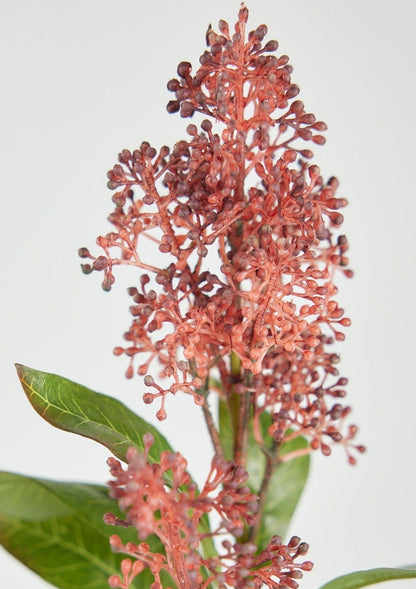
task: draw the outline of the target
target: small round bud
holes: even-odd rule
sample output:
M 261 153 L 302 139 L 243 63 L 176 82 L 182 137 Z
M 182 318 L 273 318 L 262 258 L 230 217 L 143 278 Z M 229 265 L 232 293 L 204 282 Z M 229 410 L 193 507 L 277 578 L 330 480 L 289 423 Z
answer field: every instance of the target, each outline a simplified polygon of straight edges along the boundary
M 83 247 L 79 249 L 78 252 L 79 257 L 83 258 L 87 258 L 91 256 L 90 255 L 89 250 L 85 247 Z
M 329 456 L 331 453 L 331 448 L 327 445 L 323 443 L 321 445 L 321 450 L 323 455 L 325 456 Z
M 179 111 L 180 107 L 180 102 L 177 100 L 171 100 L 173 101 L 169 101 L 166 108 L 169 113 L 174 113 Z M 110 181 L 107 186 L 111 189 L 113 189 L 113 185 L 110 186 Z
M 253 34 L 255 38 L 261 41 L 262 40 L 263 40 L 266 35 L 268 31 L 268 29 L 266 25 L 262 24 L 255 30 Z
M 88 264 L 81 264 L 81 269 L 83 273 L 87 275 L 91 273 L 93 270 L 92 266 Z
M 289 547 L 292 548 L 293 548 L 299 545 L 300 542 L 300 538 L 297 536 L 293 536 L 290 540 L 288 544 Z
M 327 124 L 321 121 L 317 121 L 313 126 L 314 129 L 318 131 L 322 132 L 327 130 Z
M 197 136 L 198 134 L 197 128 L 196 125 L 192 124 L 191 124 L 186 127 L 186 131 L 189 135 L 193 136 Z
M 318 177 L 320 174 L 320 170 L 319 166 L 315 165 L 311 165 L 308 170 L 309 175 L 311 178 Z
M 112 284 L 113 284 L 115 280 L 114 276 L 110 275 L 103 280 L 103 281 L 101 285 L 103 290 L 107 292 L 108 292 L 111 290 Z
M 228 35 L 229 33 L 229 29 L 228 24 L 225 20 L 221 19 L 220 19 L 218 23 L 219 30 L 224 34 Z
M 212 124 L 210 120 L 206 119 L 204 119 L 201 124 L 201 128 L 205 131 L 207 132 L 211 130 L 212 128 Z
M 297 112 L 299 113 L 303 111 L 304 109 L 304 104 L 302 101 L 298 100 L 297 100 L 293 102 L 290 107 L 290 112 Z
M 268 52 L 272 52 L 277 50 L 279 45 L 277 40 L 271 40 L 269 41 L 268 41 L 264 47 L 264 51 Z
M 194 108 L 191 102 L 187 101 L 184 101 L 180 106 L 180 114 L 182 118 L 187 118 L 193 116 L 194 112 Z
M 110 588 L 115 589 L 117 588 L 122 587 L 122 582 L 119 576 L 117 575 L 111 575 L 108 580 L 108 584 Z
M 176 79 L 171 79 L 167 84 L 167 89 L 170 91 L 175 92 L 180 89 L 180 84 L 178 80 Z
M 162 408 L 157 411 L 156 416 L 159 421 L 163 421 L 166 419 L 167 415 L 166 411 Z
M 291 84 L 286 92 L 286 97 L 290 99 L 291 98 L 293 98 L 298 95 L 300 91 L 298 86 L 294 84 Z
M 177 72 L 180 77 L 185 78 L 190 75 L 191 70 L 192 68 L 191 63 L 187 62 L 183 61 L 185 62 L 180 62 L 177 68 Z
M 313 156 L 313 152 L 310 150 L 303 150 L 299 153 L 306 159 L 311 159 Z
M 105 269 L 108 265 L 108 259 L 104 256 L 100 256 L 93 262 L 93 266 L 92 266 L 94 270 L 101 271 Z
M 131 571 L 132 567 L 132 563 L 130 559 L 123 559 L 121 563 L 121 570 L 124 576 L 127 576 Z

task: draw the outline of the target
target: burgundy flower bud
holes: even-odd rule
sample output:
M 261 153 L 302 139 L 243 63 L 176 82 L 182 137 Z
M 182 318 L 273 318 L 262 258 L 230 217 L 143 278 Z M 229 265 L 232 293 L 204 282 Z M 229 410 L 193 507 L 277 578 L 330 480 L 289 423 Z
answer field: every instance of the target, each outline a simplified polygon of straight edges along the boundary
M 286 92 L 286 97 L 290 99 L 291 98 L 293 98 L 299 94 L 299 90 L 300 91 L 298 86 L 294 84 L 291 84 Z
M 166 108 L 169 113 L 174 113 L 179 111 L 180 107 L 180 102 L 177 100 L 172 100 L 170 101 L 169 101 Z
M 254 30 L 253 35 L 256 39 L 261 40 L 259 41 L 263 40 L 266 35 L 268 31 L 268 27 L 266 25 L 262 24 Z
M 109 275 L 107 275 L 101 284 L 103 290 L 107 292 L 110 291 L 113 284 L 115 280 L 114 275 L 113 277 L 110 273 Z
M 180 77 L 185 78 L 190 75 L 190 74 L 192 67 L 190 63 L 188 62 L 182 61 L 184 62 L 180 62 L 177 68 L 177 72 Z
M 171 79 L 167 84 L 167 89 L 170 91 L 175 92 L 180 88 L 180 84 L 178 80 L 176 79 Z
M 263 50 L 267 52 L 272 52 L 277 50 L 279 45 L 278 41 L 274 40 L 269 40 L 265 45 Z
M 99 256 L 93 263 L 93 269 L 99 271 L 104 270 L 108 265 L 108 259 L 104 256 Z
M 81 269 L 84 274 L 90 274 L 93 270 L 92 266 L 89 264 L 81 264 Z
M 351 323 L 334 301 L 337 289 L 333 278 L 339 268 L 349 277 L 346 237 L 337 235 L 343 219 L 338 210 L 348 202 L 335 194 L 339 183 L 333 177 L 325 184 L 318 167 L 305 162 L 313 157 L 311 149 L 301 149 L 302 142 L 323 144 L 326 127 L 296 99 L 299 89 L 291 80 L 292 67 L 288 57 L 269 54 L 279 48 L 276 40 L 264 42 L 268 27 L 261 25 L 247 35 L 245 24 L 249 13 L 243 3 L 232 35 L 226 22 L 221 20 L 219 33 L 209 26 L 207 33 L 208 50 L 204 52 L 193 74 L 190 61 L 178 64 L 178 79 L 171 79 L 166 86 L 175 96 L 167 105 L 168 112 L 179 112 L 185 119 L 202 112 L 207 117 L 200 126 L 187 125 L 187 138 L 157 152 L 146 140 L 135 150 L 122 150 L 117 163 L 107 175 L 114 205 L 109 217 L 114 231 L 96 241 L 105 254 L 97 257 L 82 247 L 79 255 L 92 263 L 81 266 L 87 274 L 96 269 L 104 272 L 103 288 L 109 289 L 114 281 L 113 268 L 131 265 L 138 271 L 138 285 L 128 293 L 132 296 L 132 323 L 125 335 L 126 347 L 116 348 L 117 354 L 129 356 L 128 378 L 137 372 L 154 391 L 144 394 L 145 403 L 160 399 L 159 420 L 166 417 L 166 397 L 181 392 L 192 395 L 195 403 L 206 404 L 201 388 L 211 383 L 212 372 L 219 371 L 224 398 L 232 386 L 238 395 L 251 395 L 255 419 L 261 424 L 262 412 L 273 413 L 273 420 L 263 441 L 269 447 L 271 436 L 279 445 L 290 435 L 308 437 L 311 449 L 327 453 L 338 442 L 350 453 L 354 431 L 343 433 L 345 408 L 331 409 L 332 403 L 346 395 L 340 378 L 336 384 L 338 357 L 330 347 L 345 337 L 341 330 Z M 226 489 L 234 503 L 227 506 L 228 529 L 241 530 L 239 503 L 248 500 L 247 490 Z M 230 546 L 230 557 L 249 577 L 235 578 L 235 588 L 262 584 L 241 552 Z M 281 553 L 272 557 L 291 565 L 292 549 L 280 544 Z M 147 374 L 159 363 L 162 367 L 163 387 Z M 145 290 L 150 278 L 158 286 L 158 292 Z M 217 270 L 210 254 L 219 251 L 220 259 Z M 236 472 L 232 469 L 224 473 L 236 485 Z M 147 255 L 146 242 L 155 246 L 155 255 Z M 229 357 L 233 354 L 239 358 L 238 372 Z M 169 267 L 161 259 L 160 251 L 169 255 Z M 182 358 L 190 363 L 186 369 Z
M 87 258 L 90 257 L 90 254 L 88 249 L 84 247 L 83 247 L 79 249 L 78 252 L 79 257 L 83 258 Z
M 194 112 L 194 107 L 191 102 L 187 101 L 185 101 L 181 103 L 180 108 L 180 113 L 181 117 L 185 118 L 193 116 Z M 173 111 L 168 111 L 171 112 Z

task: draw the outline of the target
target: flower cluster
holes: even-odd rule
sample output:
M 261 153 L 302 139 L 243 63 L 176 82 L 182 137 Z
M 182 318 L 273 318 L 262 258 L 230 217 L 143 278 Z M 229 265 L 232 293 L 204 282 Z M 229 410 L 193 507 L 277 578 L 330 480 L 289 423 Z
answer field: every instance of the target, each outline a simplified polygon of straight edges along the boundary
M 86 247 L 80 249 L 84 272 L 103 271 L 103 289 L 110 289 L 114 281 L 114 267 L 126 264 L 142 270 L 138 286 L 130 287 L 132 323 L 125 335 L 127 345 L 115 347 L 115 354 L 129 357 L 127 376 L 132 377 L 136 368 L 148 389 L 144 396 L 145 404 L 159 398 L 158 419 L 166 418 L 166 396 L 181 391 L 191 395 L 202 406 L 211 390 L 228 402 L 235 394 L 248 397 L 255 420 L 266 410 L 274 416 L 269 432 L 280 445 L 288 431 L 309 438 L 312 447 L 328 455 L 333 442 L 345 445 L 351 462 L 355 462 L 350 450 L 356 430 L 355 425 L 344 431 L 343 422 L 350 409 L 338 402 L 345 394 L 346 378 L 340 378 L 336 365 L 340 357 L 330 347 L 344 339 L 343 328 L 351 324 L 336 300 L 335 274 L 339 270 L 348 277 L 347 238 L 338 231 L 344 219 L 340 211 L 347 201 L 336 196 L 338 182 L 333 176 L 325 182 L 317 165 L 307 162 L 314 156 L 307 144 L 323 144 L 326 125 L 307 112 L 291 79 L 292 68 L 286 55 L 276 56 L 277 41 L 263 42 L 268 29 L 264 24 L 246 35 L 247 10 L 243 4 L 233 34 L 224 20 L 219 22 L 219 33 L 209 28 L 206 49 L 194 74 L 189 62 L 181 62 L 177 68 L 178 78 L 170 81 L 167 88 L 176 95 L 168 104 L 168 112 L 180 111 L 181 117 L 204 116 L 199 129 L 194 123 L 187 126 L 188 138 L 158 151 L 145 141 L 134 151 L 124 150 L 108 175 L 115 208 L 109 218 L 115 230 L 96 239 L 104 254 L 94 257 Z M 156 360 L 162 368 L 159 383 L 148 372 Z M 159 249 L 146 260 L 145 241 Z
M 112 548 L 133 558 L 125 559 L 122 564 L 122 577 L 115 575 L 110 578 L 110 586 L 127 589 L 138 574 L 148 567 L 154 576 L 153 589 L 162 589 L 161 572 L 168 572 L 178 588 L 191 589 L 205 589 L 216 579 L 219 587 L 252 588 L 259 589 L 264 584 L 271 589 L 282 587 L 296 588 L 303 571 L 312 569 L 311 562 L 294 563 L 295 558 L 306 555 L 308 545 L 295 536 L 285 546 L 278 537 L 274 537 L 266 549 L 256 555 L 256 546 L 252 544 L 233 544 L 226 539 L 223 543 L 223 552 L 214 556 L 203 556 L 203 543 L 228 533 L 236 537 L 242 536 L 245 525 L 251 525 L 257 508 L 257 499 L 245 484 L 248 476 L 243 468 L 216 456 L 213 460 L 207 480 L 200 492 L 186 471 L 187 463 L 180 453 L 163 452 L 158 463 L 150 463 L 148 454 L 154 438 L 148 433 L 144 437 L 145 450 L 141 454 L 131 447 L 128 453 L 128 465 L 125 470 L 117 459 L 110 458 L 108 462 L 114 480 L 110 482 L 110 495 L 118 501 L 121 509 L 126 512 L 125 521 L 107 513 L 104 520 L 110 525 L 135 526 L 140 543 L 123 544 L 117 535 L 111 537 Z M 203 524 L 203 515 L 215 511 L 219 517 L 218 527 L 210 533 Z M 164 545 L 164 552 L 154 552 L 145 541 L 155 535 Z

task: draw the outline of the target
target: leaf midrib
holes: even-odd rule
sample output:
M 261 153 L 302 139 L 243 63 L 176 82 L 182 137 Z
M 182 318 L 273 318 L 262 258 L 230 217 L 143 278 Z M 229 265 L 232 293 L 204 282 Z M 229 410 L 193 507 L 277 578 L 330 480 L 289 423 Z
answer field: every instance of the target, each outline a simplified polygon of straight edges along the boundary
M 77 430 L 83 423 L 88 423 L 93 424 L 100 429 L 108 431 L 117 435 L 115 436 L 121 439 L 117 442 L 111 442 L 112 446 L 119 446 L 121 447 L 126 444 L 126 438 L 135 446 L 140 448 L 137 443 L 132 440 L 130 434 L 127 432 L 123 433 L 119 432 L 105 414 L 101 414 L 109 424 L 108 426 L 88 417 L 79 407 L 79 412 L 85 417 L 82 420 L 79 415 L 71 411 L 63 405 L 57 405 L 51 402 L 49 398 L 40 394 L 24 377 L 21 377 L 21 381 L 30 391 L 28 398 L 32 405 L 37 406 L 35 402 L 32 403 L 31 398 L 34 396 L 41 400 L 43 405 L 46 406 L 40 415 L 47 421 L 45 415 L 50 408 L 54 409 L 62 414 L 66 414 L 77 420 L 76 426 L 72 429 L 69 428 L 62 424 L 58 426 L 66 431 L 73 432 L 84 437 L 91 438 L 91 435 L 87 435 Z M 99 440 L 97 441 L 106 447 L 110 447 L 107 444 Z

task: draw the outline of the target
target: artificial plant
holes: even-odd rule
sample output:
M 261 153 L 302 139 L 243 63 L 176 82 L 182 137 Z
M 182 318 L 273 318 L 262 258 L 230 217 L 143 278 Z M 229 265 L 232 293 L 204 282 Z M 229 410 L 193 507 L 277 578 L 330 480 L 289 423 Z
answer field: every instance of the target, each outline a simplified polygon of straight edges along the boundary
M 115 354 L 128 356 L 127 377 L 140 377 L 144 403 L 156 403 L 158 420 L 167 419 L 169 399 L 178 394 L 190 395 L 203 414 L 212 443 L 213 457 L 207 463 L 207 480 L 199 489 L 188 472 L 186 458 L 172 448 L 159 431 L 115 399 L 91 391 L 64 378 L 18 365 L 18 375 L 29 400 L 39 414 L 54 426 L 93 439 L 111 449 L 109 491 L 98 485 L 60 483 L 2 472 L 0 479 L 0 538 L 4 547 L 52 584 L 63 589 L 83 587 L 207 589 L 296 588 L 313 565 L 307 558 L 308 544 L 296 536 L 283 540 L 306 480 L 311 452 L 319 450 L 327 457 L 335 445 L 343 448 L 351 465 L 365 448 L 355 441 L 357 427 L 348 423 L 350 408 L 344 404 L 346 378 L 339 375 L 337 346 L 350 322 L 336 301 L 336 274 L 349 275 L 346 237 L 340 231 L 346 199 L 336 196 L 338 181 L 332 176 L 326 181 L 312 158 L 311 144 L 323 145 L 326 125 L 306 110 L 292 81 L 288 56 L 277 56 L 278 41 L 264 41 L 268 29 L 264 24 L 246 34 L 248 9 L 242 4 L 234 31 L 221 19 L 218 33 L 209 26 L 206 36 L 207 47 L 195 72 L 189 62 L 181 62 L 167 88 L 175 95 L 166 108 L 186 118 L 201 116 L 200 127 L 191 122 L 186 128 L 187 138 L 157 150 L 144 141 L 136 151 L 123 150 L 108 177 L 115 207 L 109 218 L 114 230 L 97 238 L 97 256 L 84 247 L 79 250 L 84 273 L 101 272 L 103 290 L 111 290 L 117 266 L 132 266 L 139 277 L 130 289 L 132 322 Z M 374 569 L 342 576 L 323 586 L 327 589 L 351 589 L 391 579 L 416 577 L 411 569 Z

